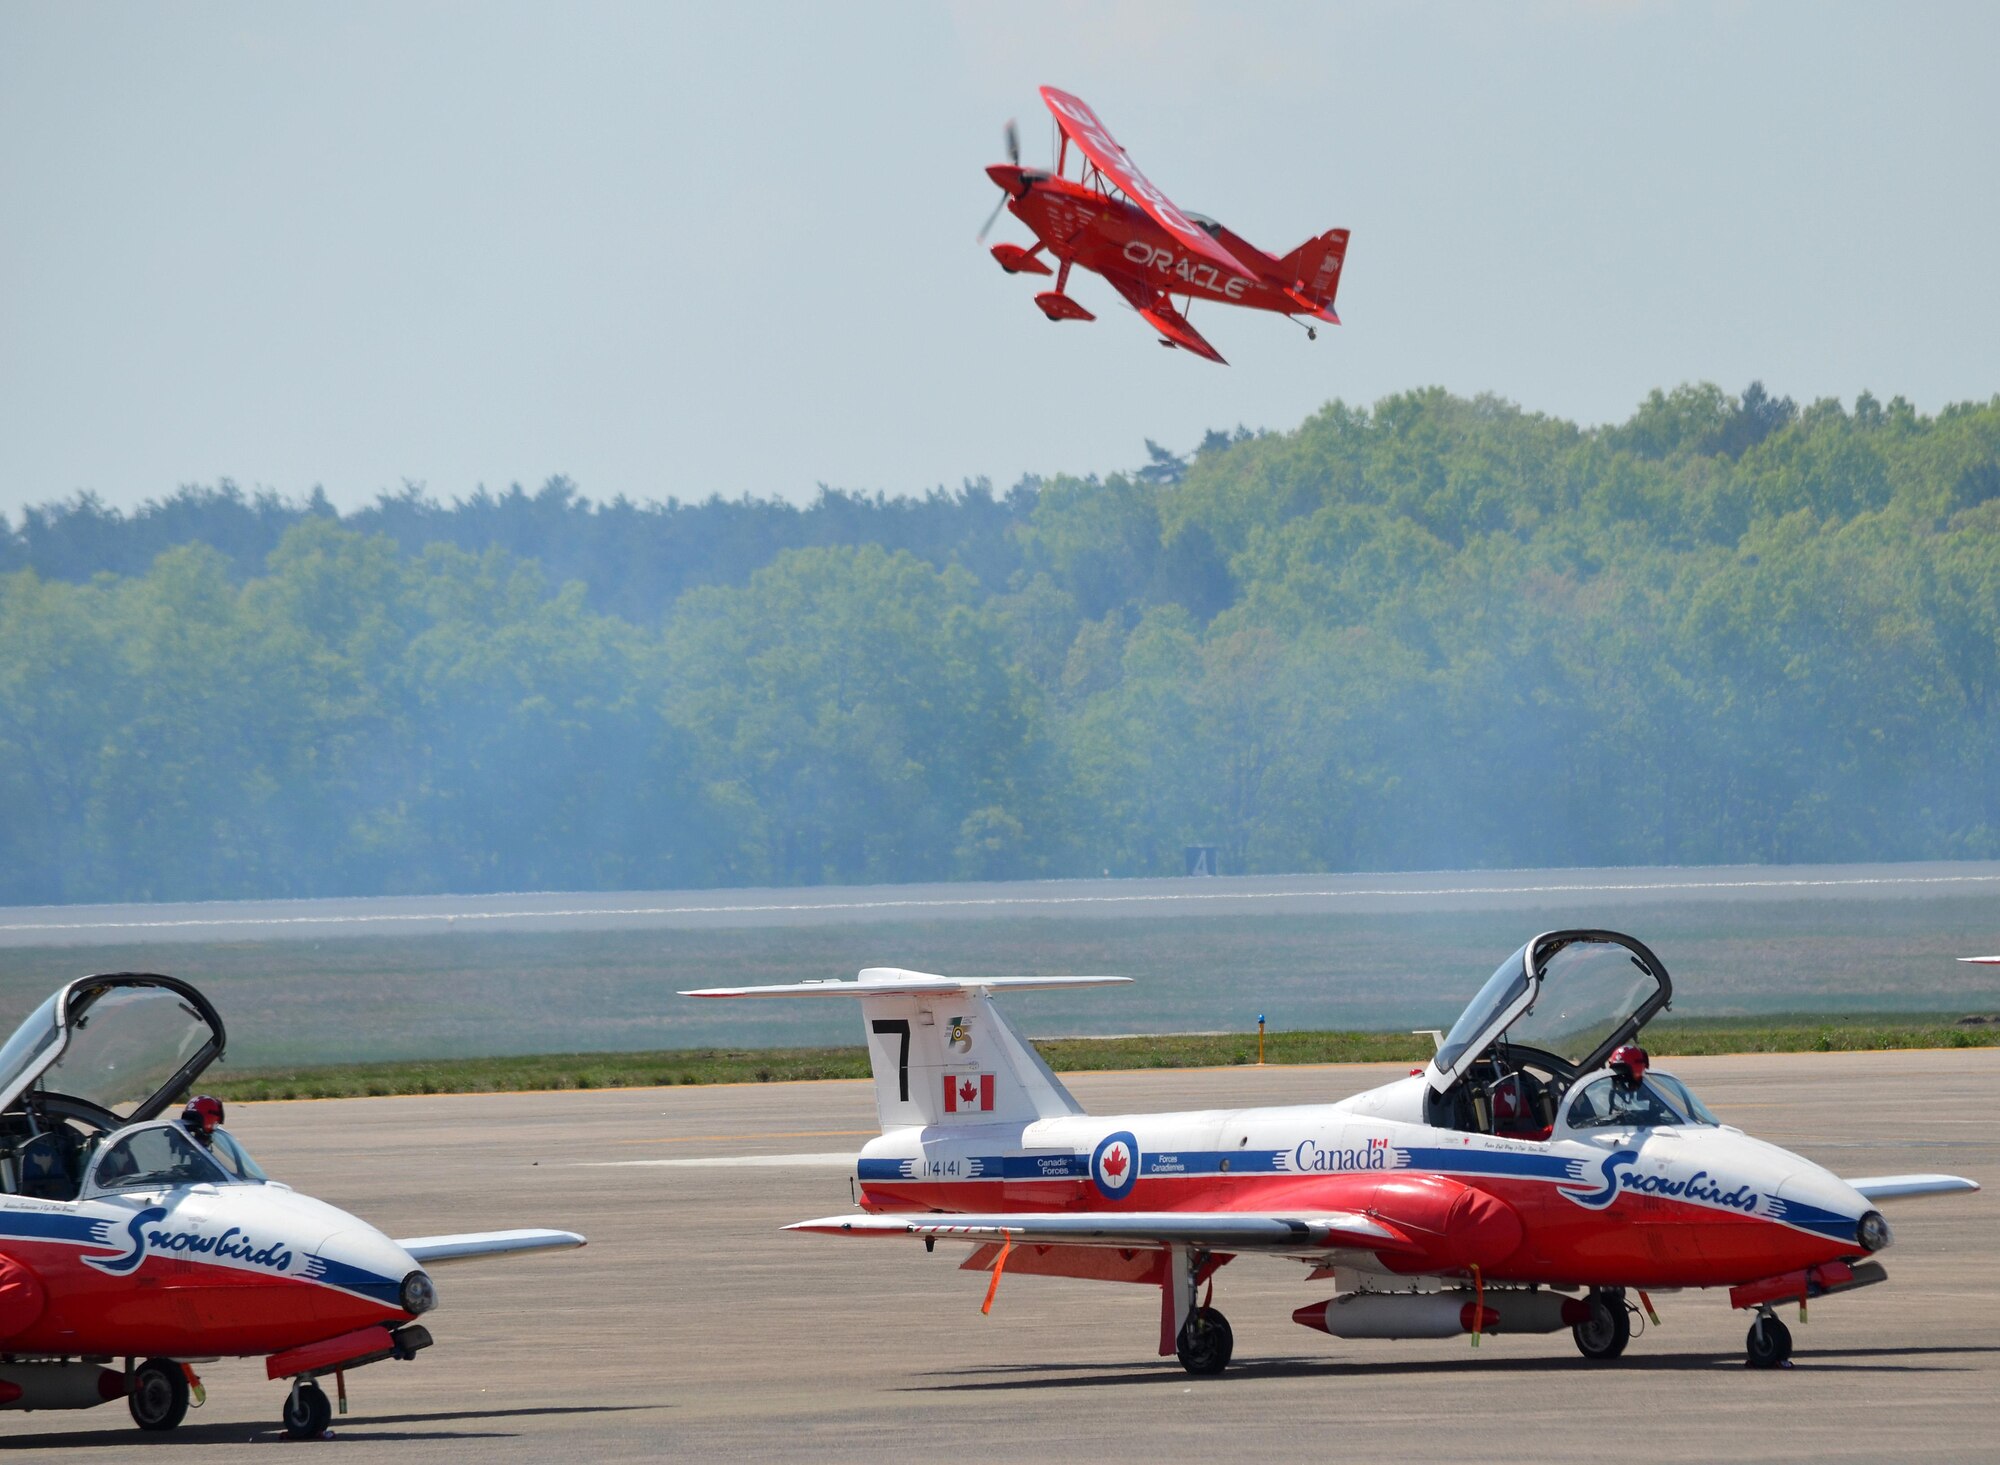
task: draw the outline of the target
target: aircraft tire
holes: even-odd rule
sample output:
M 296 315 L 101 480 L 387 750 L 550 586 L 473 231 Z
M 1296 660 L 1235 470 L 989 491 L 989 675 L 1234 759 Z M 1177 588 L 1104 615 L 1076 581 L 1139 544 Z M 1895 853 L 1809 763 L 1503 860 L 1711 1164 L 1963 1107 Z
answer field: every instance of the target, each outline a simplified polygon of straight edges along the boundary
M 1784 1323 L 1775 1317 L 1761 1317 L 1752 1324 L 1746 1336 L 1746 1365 L 1755 1368 L 1776 1368 L 1788 1361 L 1792 1353 L 1793 1343 L 1790 1331 Z
M 1184 1369 L 1193 1375 L 1218 1375 L 1227 1367 L 1233 1353 L 1233 1332 L 1226 1318 L 1219 1310 L 1204 1307 L 1195 1310 L 1184 1325 L 1177 1340 L 1177 1354 Z
M 1588 1298 L 1592 1316 L 1587 1321 L 1574 1325 L 1572 1331 L 1575 1343 L 1584 1358 L 1594 1362 L 1608 1362 L 1620 1357 L 1629 1342 L 1631 1334 L 1630 1316 L 1621 1292 L 1593 1291 Z
M 128 1404 L 134 1422 L 144 1431 L 161 1432 L 172 1430 L 181 1423 L 189 1407 L 189 1388 L 183 1366 L 169 1359 L 150 1358 L 134 1370 L 131 1377 Z
M 295 1393 L 288 1395 L 282 1416 L 283 1425 L 288 1438 L 301 1440 L 319 1438 L 325 1434 L 332 1417 L 331 1405 L 324 1391 L 314 1382 L 308 1380 L 300 1384 Z

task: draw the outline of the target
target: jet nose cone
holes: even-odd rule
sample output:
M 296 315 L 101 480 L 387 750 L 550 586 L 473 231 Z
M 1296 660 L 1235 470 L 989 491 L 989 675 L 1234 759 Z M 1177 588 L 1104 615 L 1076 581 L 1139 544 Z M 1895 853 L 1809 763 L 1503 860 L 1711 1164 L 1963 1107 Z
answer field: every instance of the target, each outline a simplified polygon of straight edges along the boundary
M 1867 1200 L 1841 1179 L 1816 1166 L 1809 1165 L 1786 1177 L 1776 1188 L 1774 1210 L 1778 1220 L 1842 1243 L 1852 1243 L 1869 1252 L 1885 1249 L 1892 1240 L 1887 1223 Z
M 416 1316 L 436 1306 L 437 1292 L 426 1273 L 405 1250 L 388 1237 L 364 1224 L 358 1224 L 329 1236 L 317 1250 L 312 1269 L 318 1280 Z

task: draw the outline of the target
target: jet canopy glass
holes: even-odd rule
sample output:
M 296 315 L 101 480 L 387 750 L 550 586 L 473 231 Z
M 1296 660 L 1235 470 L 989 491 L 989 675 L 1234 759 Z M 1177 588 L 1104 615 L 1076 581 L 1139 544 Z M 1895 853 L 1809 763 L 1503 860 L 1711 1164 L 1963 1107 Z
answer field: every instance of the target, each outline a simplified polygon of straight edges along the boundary
M 225 1039 L 221 1020 L 207 1000 L 188 983 L 160 975 L 123 973 L 85 977 L 69 983 L 32 1012 L 0 1050 L 0 1112 L 31 1102 L 45 1108 L 53 1101 L 72 1116 L 109 1128 L 155 1118 L 222 1053 Z
M 1670 1004 L 1671 984 L 1663 964 L 1640 941 L 1620 933 L 1596 930 L 1567 930 L 1540 934 L 1505 960 L 1457 1020 L 1431 1062 L 1426 1076 L 1433 1090 L 1442 1094 L 1497 1043 L 1555 1057 L 1576 1074 L 1598 1068 L 1618 1044 L 1633 1037 L 1653 1015 Z

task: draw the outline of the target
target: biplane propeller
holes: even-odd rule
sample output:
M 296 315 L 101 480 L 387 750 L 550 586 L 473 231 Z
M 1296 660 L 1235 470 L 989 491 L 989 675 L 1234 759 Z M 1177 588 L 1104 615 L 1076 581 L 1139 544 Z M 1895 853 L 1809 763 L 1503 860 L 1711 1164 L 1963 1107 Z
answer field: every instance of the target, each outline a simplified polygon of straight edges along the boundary
M 1045 85 L 1039 93 L 1056 120 L 1060 142 L 1054 171 L 1022 167 L 1016 126 L 1006 125 L 1008 161 L 986 169 L 1004 194 L 979 235 L 981 243 L 1004 207 L 1037 236 L 1033 247 L 1001 242 L 990 251 L 1006 272 L 1056 276 L 1054 288 L 1038 294 L 1034 301 L 1050 321 L 1091 320 L 1096 317 L 1065 290 L 1073 265 L 1100 275 L 1159 333 L 1161 343 L 1224 365 L 1226 360 L 1190 325 L 1186 312 L 1197 299 L 1339 324 L 1334 305 L 1350 233 L 1343 228 L 1316 236 L 1281 258 L 1263 252 L 1215 220 L 1181 210 L 1141 173 L 1088 105 L 1071 94 Z M 1065 176 L 1071 145 L 1080 153 L 1078 178 Z

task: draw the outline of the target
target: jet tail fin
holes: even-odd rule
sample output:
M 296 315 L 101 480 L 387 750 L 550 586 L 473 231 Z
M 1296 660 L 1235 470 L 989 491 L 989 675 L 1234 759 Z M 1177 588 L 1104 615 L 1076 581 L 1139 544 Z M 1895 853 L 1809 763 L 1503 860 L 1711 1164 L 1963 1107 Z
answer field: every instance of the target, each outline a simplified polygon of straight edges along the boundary
M 855 982 L 829 981 L 757 987 L 699 989 L 681 995 L 712 998 L 845 997 L 860 999 L 882 1127 L 1019 1123 L 1082 1113 L 1081 1108 L 1032 1046 L 1002 1016 L 989 995 L 995 990 L 1042 990 L 1125 983 L 1127 977 L 1093 976 L 952 978 L 893 968 L 864 969 Z

